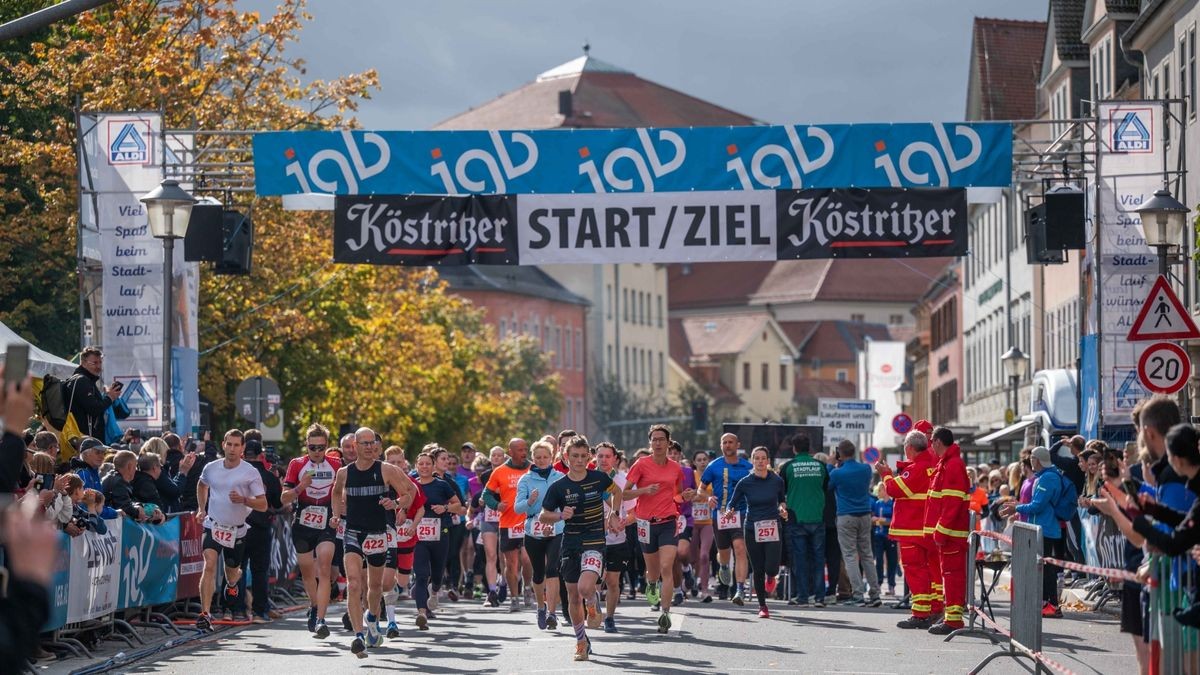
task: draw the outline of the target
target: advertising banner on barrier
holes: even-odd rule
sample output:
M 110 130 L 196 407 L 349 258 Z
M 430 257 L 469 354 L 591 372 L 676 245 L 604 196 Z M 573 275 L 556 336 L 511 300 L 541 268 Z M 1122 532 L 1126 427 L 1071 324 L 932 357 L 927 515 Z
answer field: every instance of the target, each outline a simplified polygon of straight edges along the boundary
M 269 577 L 272 583 L 288 579 L 296 571 L 298 562 L 296 552 L 291 536 L 292 521 L 290 516 L 279 515 L 274 518 L 272 529 L 272 547 L 269 566 Z
M 727 127 L 588 129 L 511 131 L 287 131 L 257 133 L 253 138 L 256 192 L 260 195 L 317 194 L 559 194 L 621 192 L 671 192 L 858 187 L 1005 187 L 1011 183 L 1012 133 L 1009 123 L 951 123 L 845 124 Z
M 179 576 L 180 525 L 179 518 L 172 518 L 160 525 L 141 524 L 127 519 L 121 519 L 121 578 L 118 608 L 126 608 L 156 605 L 172 602 L 176 599 L 176 588 Z
M 59 553 L 55 559 L 54 568 L 51 580 L 50 609 L 47 621 L 43 627 L 43 631 L 50 631 L 64 626 L 68 621 L 68 607 L 70 595 L 71 547 L 71 537 L 60 531 L 58 535 L 57 549 Z
M 68 605 L 68 623 L 95 618 L 112 612 L 117 609 L 120 568 L 119 551 L 121 524 L 118 519 L 105 520 L 108 527 L 107 534 L 98 534 L 90 530 L 70 540 L 69 596 Z
M 337 196 L 334 211 L 334 260 L 343 263 L 415 265 L 530 265 L 580 263 L 742 261 L 850 257 L 946 257 L 966 254 L 968 225 L 965 189 L 836 189 L 613 194 L 475 195 L 466 197 L 383 195 Z
M 194 514 L 188 513 L 179 515 L 177 519 L 179 526 L 179 554 L 178 561 L 179 569 L 175 595 L 176 599 L 194 598 L 199 596 L 199 583 L 203 568 L 202 540 L 204 531 L 201 523 L 197 522 Z

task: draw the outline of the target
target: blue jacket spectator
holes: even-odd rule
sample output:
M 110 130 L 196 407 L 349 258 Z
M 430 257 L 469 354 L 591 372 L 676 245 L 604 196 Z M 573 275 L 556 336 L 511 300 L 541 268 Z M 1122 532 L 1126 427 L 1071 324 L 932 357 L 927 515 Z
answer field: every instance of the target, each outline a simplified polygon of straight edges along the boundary
M 850 515 L 867 515 L 871 514 L 870 487 L 873 471 L 871 467 L 852 458 L 842 459 L 841 464 L 830 472 L 828 486 L 836 494 L 837 516 Z
M 1055 514 L 1054 505 L 1066 487 L 1068 480 L 1054 464 L 1043 465 L 1035 455 L 1031 460 L 1035 470 L 1035 478 L 1033 494 L 1030 502 L 1016 506 L 1016 512 L 1026 517 L 1026 522 L 1040 526 L 1044 537 L 1054 539 L 1061 538 L 1063 534 L 1059 520 Z
M 102 479 L 99 474 L 99 468 L 103 464 L 106 448 L 98 439 L 87 437 L 81 441 L 79 455 L 70 461 L 70 469 L 80 477 L 84 484 L 84 488 L 103 493 Z M 101 514 L 101 518 L 110 519 L 119 517 L 117 511 L 106 504 Z

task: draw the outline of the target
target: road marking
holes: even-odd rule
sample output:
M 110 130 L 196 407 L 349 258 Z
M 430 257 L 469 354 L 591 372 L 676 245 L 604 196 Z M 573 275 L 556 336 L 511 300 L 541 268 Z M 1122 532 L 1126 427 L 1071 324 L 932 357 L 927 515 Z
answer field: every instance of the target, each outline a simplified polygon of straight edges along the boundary
M 885 671 L 823 671 L 824 675 L 899 675 L 898 673 Z
M 922 652 L 947 653 L 951 652 L 958 653 L 964 653 L 969 650 L 949 649 L 918 648 L 913 651 Z
M 866 647 L 851 645 L 827 645 L 823 648 L 830 649 L 862 650 L 888 651 L 892 651 L 892 648 L 872 647 Z

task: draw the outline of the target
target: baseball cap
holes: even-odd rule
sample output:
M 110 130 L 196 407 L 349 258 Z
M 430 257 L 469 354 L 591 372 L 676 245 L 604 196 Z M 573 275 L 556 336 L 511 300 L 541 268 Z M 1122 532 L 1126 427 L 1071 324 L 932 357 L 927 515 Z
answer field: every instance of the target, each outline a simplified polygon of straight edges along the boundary
M 460 447 L 460 449 L 469 449 L 476 452 L 476 448 L 472 442 L 464 442 Z
M 255 458 L 262 454 L 263 450 L 263 446 L 261 442 L 256 440 L 251 440 L 246 442 L 244 452 L 244 456 L 248 458 Z
M 82 454 L 90 450 L 100 450 L 105 453 L 108 449 L 100 440 L 93 437 L 84 437 L 79 446 L 79 453 Z
M 914 429 L 923 433 L 928 437 L 932 434 L 934 428 L 931 422 L 922 418 L 914 424 Z
M 1049 466 L 1051 463 L 1051 458 L 1049 450 L 1044 446 L 1036 446 L 1031 453 L 1031 458 L 1036 459 L 1044 466 Z

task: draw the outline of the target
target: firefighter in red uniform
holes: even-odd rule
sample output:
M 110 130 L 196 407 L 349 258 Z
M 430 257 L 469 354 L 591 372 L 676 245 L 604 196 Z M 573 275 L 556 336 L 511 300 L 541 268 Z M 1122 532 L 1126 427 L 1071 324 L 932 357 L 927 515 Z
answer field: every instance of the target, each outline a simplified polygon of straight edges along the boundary
M 889 467 L 882 461 L 875 465 L 882 479 L 887 493 L 895 500 L 893 517 L 889 537 L 898 542 L 904 575 L 912 595 L 910 617 L 897 623 L 900 629 L 929 629 L 943 610 L 939 553 L 933 542 L 924 536 L 925 509 L 929 484 L 937 459 L 929 448 L 929 442 L 926 431 L 917 427 L 905 437 L 904 450 L 907 461 L 898 462 L 897 469 L 899 475 L 893 476 Z M 923 420 L 925 426 L 931 431 L 933 427 Z M 932 586 L 937 579 L 937 590 Z
M 929 628 L 930 634 L 945 635 L 962 627 L 966 592 L 967 557 L 969 528 L 969 493 L 971 486 L 959 447 L 954 441 L 953 433 L 945 427 L 938 427 L 932 432 L 931 447 L 938 459 L 932 478 L 926 504 L 925 533 L 939 549 L 942 574 L 945 614 L 943 621 Z

